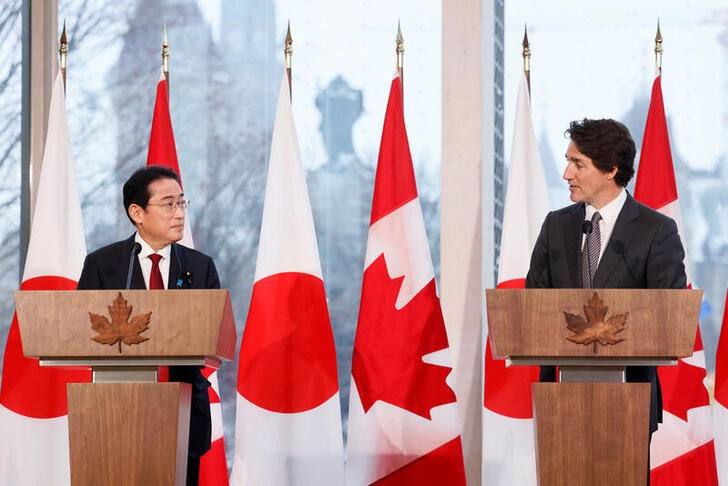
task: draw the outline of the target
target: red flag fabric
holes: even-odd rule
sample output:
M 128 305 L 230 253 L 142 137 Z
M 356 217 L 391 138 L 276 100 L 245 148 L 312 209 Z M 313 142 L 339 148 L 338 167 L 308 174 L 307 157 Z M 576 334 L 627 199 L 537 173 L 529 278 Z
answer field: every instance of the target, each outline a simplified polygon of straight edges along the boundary
M 716 460 L 720 484 L 728 484 L 728 293 L 727 291 L 721 331 L 716 356 L 715 381 L 714 394 L 715 400 L 713 408 Z
M 658 367 L 663 397 L 663 422 L 653 436 L 650 450 L 651 482 L 652 486 L 693 485 L 717 485 L 717 478 L 709 399 L 707 390 L 703 382 L 706 376 L 704 352 L 698 328 L 693 356 L 679 360 L 677 367 Z M 661 87 L 661 76 L 657 75 L 653 84 L 651 101 L 647 118 L 635 188 L 635 199 L 671 217 L 676 221 L 681 238 L 685 243 L 671 153 Z M 686 260 L 685 264 L 689 285 L 691 280 Z
M 70 484 L 66 384 L 76 382 L 89 382 L 91 378 L 90 370 L 40 367 L 37 359 L 24 358 L 17 321 L 14 316 L 6 345 L 0 399 L 0 484 L 59 485 Z M 21 290 L 74 290 L 82 268 L 86 250 L 80 203 L 76 186 L 65 107 L 64 83 L 59 69 L 53 85 L 48 122 L 48 130 L 39 181 L 36 203 L 32 221 L 29 245 Z
M 169 168 L 176 172 L 180 178 L 180 184 L 182 188 L 182 175 L 179 167 L 169 105 L 168 84 L 163 72 L 158 82 L 147 157 L 147 166 L 155 165 Z M 202 373 L 212 385 L 208 390 L 210 401 L 212 426 L 211 449 L 201 457 L 199 482 L 200 486 L 220 486 L 229 484 L 228 471 L 225 450 L 222 415 L 217 377 L 217 370 L 212 368 L 205 368 Z M 194 249 L 194 244 L 191 232 L 191 221 L 186 213 L 182 240 L 178 243 Z M 165 366 L 160 371 L 160 379 L 165 379 L 168 371 Z
M 401 80 L 396 76 L 392 83 L 385 118 L 375 182 L 357 331 L 354 343 L 348 429 L 347 485 L 382 484 L 466 484 L 455 394 L 450 383 L 451 369 L 449 345 L 436 288 L 432 263 L 419 201 L 404 120 Z
M 335 347 L 324 287 L 311 207 L 292 114 L 288 78 L 284 72 L 281 81 L 272 138 L 254 283 L 249 311 L 241 343 L 238 382 L 235 453 L 232 474 L 232 481 L 238 485 L 308 485 L 337 486 L 344 483 L 344 459 Z
M 518 366 L 506 367 L 505 360 L 494 360 L 491 353 L 490 340 L 486 340 L 483 427 L 483 470 L 485 485 L 535 485 L 537 481 L 531 394 L 531 383 L 538 381 L 538 366 Z M 532 250 L 550 206 L 547 186 L 531 115 L 530 96 L 525 72 L 521 78 L 519 86 L 507 192 L 505 201 L 497 288 L 524 288 Z

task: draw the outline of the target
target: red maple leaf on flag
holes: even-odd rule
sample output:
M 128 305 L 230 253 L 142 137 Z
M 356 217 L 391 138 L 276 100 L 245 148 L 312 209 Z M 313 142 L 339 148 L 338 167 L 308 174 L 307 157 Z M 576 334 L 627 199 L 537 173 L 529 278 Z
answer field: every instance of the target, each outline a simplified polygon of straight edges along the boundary
M 659 376 L 663 398 L 663 409 L 687 422 L 688 420 L 687 414 L 690 409 L 709 405 L 708 393 L 703 383 L 706 376 L 705 369 L 691 365 L 680 359 L 677 366 L 658 368 Z
M 404 277 L 390 278 L 384 256 L 380 255 L 364 272 L 359 319 L 353 355 L 352 372 L 365 413 L 378 399 L 414 413 L 429 420 L 431 408 L 456 401 L 455 394 L 445 381 L 452 368 L 424 362 L 422 357 L 449 347 L 434 279 L 423 288 L 402 309 L 396 309 L 395 304 Z

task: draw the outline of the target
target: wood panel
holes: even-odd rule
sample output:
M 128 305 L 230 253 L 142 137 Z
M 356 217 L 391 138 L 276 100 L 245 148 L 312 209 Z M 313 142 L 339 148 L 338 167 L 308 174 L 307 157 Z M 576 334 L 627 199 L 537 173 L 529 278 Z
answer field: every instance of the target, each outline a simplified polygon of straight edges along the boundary
M 539 482 L 540 486 L 563 485 L 577 486 L 622 485 L 644 485 L 646 481 L 648 452 L 650 387 L 649 383 L 534 383 L 533 388 L 534 417 L 536 425 L 536 453 L 538 466 Z
M 567 338 L 574 335 L 566 326 L 564 311 L 584 316 L 583 307 L 588 303 L 594 291 L 587 289 L 490 289 L 486 291 L 488 326 L 494 356 L 502 358 L 507 357 L 684 357 L 692 354 L 702 295 L 702 290 L 597 289 L 596 291 L 607 307 L 606 319 L 616 314 L 629 313 L 624 330 L 617 335 L 624 340 L 618 344 L 604 346 L 584 345 L 571 342 Z
M 68 418 L 72 486 L 128 486 L 145 484 L 162 485 L 185 485 L 190 408 L 190 385 L 185 383 L 86 383 L 68 385 Z
M 15 299 L 24 354 L 30 357 L 56 358 L 89 357 L 196 357 L 203 356 L 220 359 L 232 359 L 235 351 L 236 337 L 233 313 L 228 290 L 90 290 L 86 291 L 15 291 Z M 150 339 L 137 345 L 122 345 L 120 354 L 118 345 L 103 345 L 91 339 L 99 334 L 91 326 L 89 314 L 93 313 L 109 318 L 109 308 L 120 293 L 132 308 L 130 318 L 143 313 L 151 312 L 149 329 L 139 334 Z

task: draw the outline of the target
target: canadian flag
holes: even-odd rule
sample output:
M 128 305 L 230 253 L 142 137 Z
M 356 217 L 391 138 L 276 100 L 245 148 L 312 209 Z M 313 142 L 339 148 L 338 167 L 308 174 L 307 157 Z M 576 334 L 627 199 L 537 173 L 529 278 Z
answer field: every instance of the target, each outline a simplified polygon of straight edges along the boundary
M 291 107 L 288 77 L 284 74 L 281 83 L 273 132 L 253 292 L 240 350 L 238 384 L 235 453 L 231 479 L 237 485 L 342 485 L 344 477 L 344 460 L 335 348 L 326 299 L 312 214 Z
M 538 381 L 539 369 L 535 366 L 520 366 L 506 367 L 505 360 L 493 360 L 489 339 L 486 343 L 483 429 L 483 463 L 484 483 L 488 485 L 535 485 L 537 480 L 531 394 L 531 384 Z M 532 250 L 538 236 L 538 231 L 548 212 L 550 206 L 547 187 L 531 116 L 530 97 L 526 76 L 523 72 L 519 86 L 511 158 L 504 211 L 498 280 L 497 288 L 524 288 Z
M 70 485 L 66 384 L 70 382 L 89 382 L 91 378 L 90 370 L 40 367 L 38 360 L 23 357 L 17 318 L 13 317 L 5 349 L 3 374 L 0 392 L 0 484 L 15 485 Z M 59 69 L 53 84 L 48 121 L 48 129 L 31 228 L 30 239 L 21 290 L 74 290 L 81 271 L 86 251 L 80 203 L 76 186 L 66 114 L 63 78 Z
M 722 326 L 716 356 L 716 362 L 714 396 L 713 414 L 715 437 L 716 460 L 718 468 L 718 476 L 721 484 L 728 484 L 728 293 L 727 291 Z
M 466 484 L 455 393 L 447 381 L 451 374 L 449 345 L 436 288 L 433 268 L 418 195 L 404 121 L 402 87 L 399 76 L 392 83 L 386 112 L 375 181 L 358 323 L 354 345 L 348 428 L 347 485 L 452 484 Z
M 673 485 L 716 485 L 717 479 L 715 456 L 708 391 L 703 382 L 706 376 L 705 359 L 700 332 L 698 328 L 692 357 L 680 359 L 676 367 L 659 367 L 658 371 L 663 397 L 663 422 L 653 436 L 650 450 L 651 484 L 656 486 Z M 685 247 L 685 242 L 666 121 L 661 86 L 661 78 L 659 74 L 653 83 L 652 96 L 645 128 L 635 189 L 635 199 L 674 219 Z M 691 281 L 687 261 L 685 265 L 689 286 Z
M 229 484 L 223 429 L 222 413 L 216 369 L 208 367 L 203 370 L 203 374 L 211 384 L 208 393 L 210 401 L 212 426 L 211 449 L 200 458 L 200 464 L 199 485 L 204 486 L 220 486 Z M 169 168 L 176 172 L 180 178 L 180 186 L 182 186 L 182 179 L 179 167 L 169 106 L 168 83 L 163 72 L 158 82 L 147 157 L 147 166 L 157 165 Z M 179 243 L 190 248 L 194 248 L 191 232 L 191 224 L 187 213 L 182 238 Z M 160 376 L 166 374 L 167 370 L 165 366 Z

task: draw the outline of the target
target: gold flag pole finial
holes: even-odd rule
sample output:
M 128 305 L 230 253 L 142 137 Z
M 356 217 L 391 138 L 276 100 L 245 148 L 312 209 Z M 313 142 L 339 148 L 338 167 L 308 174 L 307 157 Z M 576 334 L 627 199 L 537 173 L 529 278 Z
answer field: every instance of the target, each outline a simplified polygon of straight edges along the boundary
M 523 70 L 526 76 L 528 88 L 530 93 L 530 59 L 531 57 L 530 46 L 527 35 L 527 23 L 524 26 L 524 35 L 522 43 Z
M 67 34 L 66 29 L 65 20 L 64 20 L 62 33 L 60 39 L 59 47 L 60 67 L 63 79 L 64 85 L 64 92 L 65 94 L 66 74 L 67 65 L 68 45 Z
M 659 19 L 658 18 L 657 26 L 657 30 L 655 40 L 655 57 L 656 67 L 658 74 L 661 74 L 662 62 L 662 55 L 663 51 L 662 44 L 663 40 L 660 29 Z
M 292 51 L 293 53 L 292 45 L 293 41 L 292 40 L 290 25 L 290 19 L 287 26 L 287 31 L 285 41 L 284 53 L 286 74 L 287 74 L 289 85 L 289 95 L 292 100 L 292 76 L 291 72 L 292 66 Z
M 396 39 L 396 66 L 398 75 L 400 78 L 400 82 L 403 87 L 403 63 L 404 47 L 404 43 L 399 18 Z
M 162 70 L 164 74 L 168 82 L 169 80 L 169 59 L 170 55 L 169 52 L 169 48 L 167 36 L 166 22 L 163 26 L 163 36 L 161 48 Z

